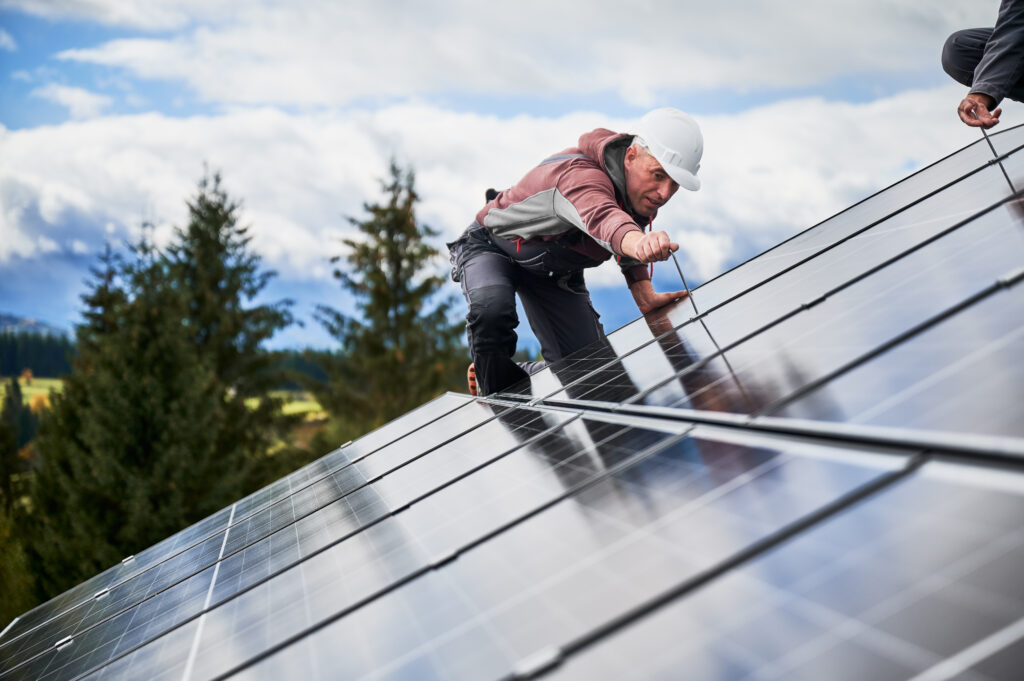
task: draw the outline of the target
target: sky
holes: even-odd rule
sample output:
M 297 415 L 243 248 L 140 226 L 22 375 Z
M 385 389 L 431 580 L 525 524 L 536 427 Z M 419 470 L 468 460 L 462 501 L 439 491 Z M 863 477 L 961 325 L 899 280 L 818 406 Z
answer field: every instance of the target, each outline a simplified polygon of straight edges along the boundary
M 946 36 L 960 28 L 993 25 L 999 3 L 994 0 L 874 0 L 699 2 L 680 0 L 484 3 L 466 0 L 368 2 L 354 0 L 0 0 L 0 310 L 70 329 L 81 320 L 81 294 L 105 244 L 121 247 L 150 222 L 158 245 L 186 222 L 186 206 L 206 168 L 220 172 L 265 267 L 278 273 L 263 299 L 291 299 L 298 324 L 275 335 L 271 347 L 336 347 L 312 316 L 320 303 L 354 314 L 353 302 L 332 278 L 329 257 L 344 253 L 339 240 L 351 232 L 348 217 L 364 218 L 363 204 L 381 199 L 380 185 L 391 158 L 416 172 L 419 220 L 440 232 L 435 246 L 457 237 L 482 205 L 485 188 L 510 186 L 542 158 L 574 145 L 581 134 L 599 126 L 630 133 L 644 112 L 659 106 L 678 107 L 697 118 L 705 139 L 700 192 L 679 191 L 654 222 L 680 244 L 679 261 L 693 287 L 980 137 L 957 120 L 956 106 L 967 90 L 943 73 L 939 59 Z M 617 267 L 608 263 L 586 273 L 592 296 L 607 331 L 639 316 Z M 673 264 L 657 265 L 653 282 L 659 291 L 682 288 Z M 1024 122 L 1024 105 L 1006 101 L 1001 128 Z M 524 320 L 519 334 L 527 346 L 533 339 Z

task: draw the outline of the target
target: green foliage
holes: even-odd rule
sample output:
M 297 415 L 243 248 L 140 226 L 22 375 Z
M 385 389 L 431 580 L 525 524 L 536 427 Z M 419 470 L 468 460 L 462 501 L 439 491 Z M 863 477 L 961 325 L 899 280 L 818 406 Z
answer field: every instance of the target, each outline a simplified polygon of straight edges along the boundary
M 38 418 L 24 402 L 18 380 L 12 377 L 6 386 L 3 398 L 0 402 L 0 502 L 6 511 L 11 511 L 16 496 L 20 493 L 14 480 L 26 469 L 26 462 L 19 457 L 20 450 L 35 436 L 38 425 Z
M 10 513 L 0 507 L 0 594 L 4 594 L 0 601 L 0 632 L 4 629 L 11 620 L 29 610 L 36 604 L 33 591 L 33 576 L 24 550 L 16 532 L 15 520 Z
M 107 249 L 93 275 L 90 291 L 84 296 L 85 322 L 77 328 L 77 352 L 72 371 L 43 420 L 37 444 L 40 459 L 31 493 L 31 514 L 25 522 L 27 555 L 37 576 L 38 596 L 50 596 L 224 507 L 305 460 L 305 453 L 281 452 L 269 458 L 296 420 L 282 415 L 279 401 L 269 396 L 269 388 L 280 382 L 260 344 L 291 321 L 284 302 L 272 306 L 251 304 L 273 274 L 259 269 L 259 258 L 251 253 L 246 229 L 237 225 L 238 205 L 227 197 L 217 176 L 200 182 L 198 194 L 189 204 L 189 225 L 175 232 L 173 243 L 162 253 L 143 240 L 123 255 Z M 248 398 L 260 398 L 254 406 L 247 406 Z
M 30 369 L 35 376 L 55 377 L 64 375 L 70 371 L 70 359 L 75 351 L 73 342 L 68 338 L 63 336 L 37 333 L 26 331 L 5 331 L 0 334 L 0 375 L 8 376 L 20 374 L 24 369 Z
M 324 362 L 323 358 L 331 353 L 312 349 L 302 351 L 288 350 L 274 352 L 275 367 L 283 372 L 288 379 L 277 387 L 282 390 L 301 390 L 310 383 L 327 383 L 328 377 L 322 366 Z
M 25 446 L 34 437 L 38 427 L 38 417 L 34 414 L 26 403 L 22 388 L 17 378 L 11 377 L 5 386 L 2 403 L 0 401 L 0 420 L 10 425 L 15 433 L 16 445 L 19 449 Z
M 404 172 L 392 161 L 389 181 L 382 183 L 385 202 L 363 205 L 369 216 L 366 220 L 348 220 L 360 233 L 357 238 L 342 239 L 348 270 L 336 269 L 334 275 L 355 299 L 362 318 L 349 317 L 325 305 L 318 308 L 318 319 L 341 344 L 342 351 L 320 358 L 330 378 L 326 385 L 310 385 L 317 398 L 330 414 L 344 423 L 333 436 L 344 439 L 357 436 L 408 411 L 444 391 L 460 386 L 469 354 L 462 342 L 463 324 L 449 320 L 453 303 L 452 298 L 438 296 L 446 279 L 430 271 L 439 252 L 426 241 L 438 233 L 416 221 L 414 206 L 417 199 L 412 171 Z

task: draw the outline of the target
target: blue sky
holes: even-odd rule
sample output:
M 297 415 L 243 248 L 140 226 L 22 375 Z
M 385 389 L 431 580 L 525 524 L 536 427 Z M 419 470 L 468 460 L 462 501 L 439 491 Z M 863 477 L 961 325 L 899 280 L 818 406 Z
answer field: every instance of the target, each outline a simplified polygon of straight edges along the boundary
M 869 0 L 820 3 L 768 0 L 725 4 L 653 0 L 626 10 L 622 3 L 516 3 L 515 10 L 462 0 L 422 3 L 219 0 L 0 0 L 0 310 L 69 328 L 79 319 L 83 283 L 104 244 L 134 238 L 142 222 L 153 222 L 158 242 L 185 220 L 185 203 L 206 165 L 222 172 L 229 192 L 241 201 L 263 263 L 279 273 L 267 297 L 295 299 L 295 316 L 306 322 L 277 336 L 274 346 L 331 345 L 311 316 L 317 303 L 352 310 L 326 263 L 364 201 L 377 199 L 378 182 L 391 156 L 417 170 L 421 220 L 453 239 L 478 210 L 485 187 L 509 185 L 540 158 L 574 144 L 579 134 L 598 126 L 627 131 L 649 107 L 672 105 L 696 115 L 706 136 L 701 192 L 680 192 L 655 223 L 681 243 L 680 258 L 691 284 L 705 280 L 978 137 L 954 115 L 964 88 L 951 82 L 938 65 L 942 42 L 956 28 L 992 24 L 999 3 L 974 0 L 919 2 Z M 638 314 L 615 267 L 610 264 L 587 273 L 593 296 L 607 328 L 617 327 Z M 656 269 L 656 287 L 679 288 L 673 266 Z M 1008 102 L 1003 125 L 1020 123 L 1024 107 Z

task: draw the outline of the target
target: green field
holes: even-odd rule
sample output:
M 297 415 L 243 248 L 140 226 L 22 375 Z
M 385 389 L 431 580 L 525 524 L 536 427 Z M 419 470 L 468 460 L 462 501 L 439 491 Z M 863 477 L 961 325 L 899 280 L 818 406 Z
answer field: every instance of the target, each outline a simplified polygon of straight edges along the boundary
M 32 398 L 36 396 L 41 395 L 48 398 L 51 392 L 60 393 L 63 389 L 63 380 L 52 378 L 33 378 L 28 385 L 24 379 L 18 380 L 22 395 L 24 404 L 31 404 Z M 0 402 L 6 397 L 7 387 L 10 379 L 6 377 L 0 380 Z
M 301 391 L 283 391 L 272 391 L 271 396 L 284 400 L 284 406 L 283 410 L 285 414 L 304 414 L 304 421 L 316 421 L 327 417 L 320 404 L 309 393 Z M 63 380 L 50 378 L 32 378 L 30 384 L 26 384 L 25 380 L 19 378 L 19 383 L 22 393 L 24 403 L 30 405 L 33 398 L 39 395 L 48 398 L 51 392 L 60 393 L 63 389 Z M 9 378 L 0 379 L 0 401 L 5 399 Z M 255 407 L 258 401 L 254 399 L 246 401 L 251 407 Z
M 271 397 L 284 400 L 283 413 L 288 415 L 303 414 L 305 421 L 318 421 L 326 418 L 327 414 L 310 393 L 302 391 L 271 391 Z M 258 403 L 258 398 L 251 398 L 245 401 L 250 408 L 254 408 Z

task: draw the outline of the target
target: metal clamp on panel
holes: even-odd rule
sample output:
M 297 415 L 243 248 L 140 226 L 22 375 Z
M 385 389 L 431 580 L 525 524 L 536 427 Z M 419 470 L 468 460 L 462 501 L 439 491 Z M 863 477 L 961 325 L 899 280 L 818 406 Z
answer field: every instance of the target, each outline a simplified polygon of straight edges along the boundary
M 126 564 L 134 560 L 136 556 L 132 555 L 127 556 L 129 557 L 124 558 L 121 562 L 121 564 Z
M 1004 287 L 1010 287 L 1014 285 L 1024 277 L 1024 266 L 1010 272 L 997 280 L 998 284 Z
M 94 596 L 94 600 L 99 600 L 108 595 L 110 591 L 109 586 L 97 592 Z
M 456 550 L 452 550 L 435 556 L 428 562 L 430 569 L 437 569 L 445 564 L 450 562 L 456 559 L 459 552 Z
M 551 647 L 541 649 L 521 660 L 513 669 L 512 674 L 512 678 L 519 679 L 529 679 L 558 665 L 561 663 L 563 656 L 561 649 L 552 645 Z
M 823 295 L 817 298 L 810 301 L 801 304 L 800 307 L 802 310 L 806 310 L 817 305 L 826 300 L 827 296 Z
M 73 636 L 68 636 L 56 642 L 54 646 L 57 651 L 59 651 L 73 643 Z

